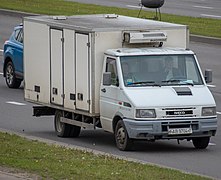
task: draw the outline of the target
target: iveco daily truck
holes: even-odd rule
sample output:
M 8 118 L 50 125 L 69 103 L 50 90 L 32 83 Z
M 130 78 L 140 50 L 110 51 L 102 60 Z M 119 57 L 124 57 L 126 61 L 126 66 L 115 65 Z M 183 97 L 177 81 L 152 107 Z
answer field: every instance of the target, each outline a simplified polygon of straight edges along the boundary
M 153 140 L 163 139 L 191 140 L 195 148 L 202 149 L 207 147 L 211 136 L 216 135 L 217 124 L 216 105 L 213 97 L 206 84 L 211 82 L 212 72 L 208 70 L 203 75 L 196 57 L 195 53 L 188 49 L 189 39 L 189 32 L 187 26 L 156 21 L 123 16 L 112 14 L 102 15 L 58 16 L 43 16 L 25 17 L 23 22 L 24 30 L 24 59 L 25 99 L 37 105 L 33 107 L 33 116 L 54 115 L 54 124 L 57 135 L 61 137 L 78 137 L 82 129 L 93 129 L 100 128 L 114 134 L 117 147 L 121 150 L 129 150 L 135 140 Z

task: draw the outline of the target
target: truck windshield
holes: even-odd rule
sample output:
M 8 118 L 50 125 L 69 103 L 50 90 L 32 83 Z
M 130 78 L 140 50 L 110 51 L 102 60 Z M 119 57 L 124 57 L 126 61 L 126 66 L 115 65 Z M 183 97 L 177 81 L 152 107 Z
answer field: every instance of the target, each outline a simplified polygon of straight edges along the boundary
M 202 85 L 203 83 L 198 67 L 195 60 L 194 55 L 154 55 L 150 56 L 122 56 L 120 59 L 124 84 L 126 86 L 160 86 L 181 85 Z

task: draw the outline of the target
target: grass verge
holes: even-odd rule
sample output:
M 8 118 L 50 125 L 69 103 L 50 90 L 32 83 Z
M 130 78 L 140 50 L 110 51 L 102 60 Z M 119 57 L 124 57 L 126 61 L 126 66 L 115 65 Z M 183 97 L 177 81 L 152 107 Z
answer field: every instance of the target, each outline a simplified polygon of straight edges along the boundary
M 165 180 L 168 179 L 178 180 L 182 179 L 195 180 L 209 179 L 204 177 L 183 173 L 179 171 L 159 167 L 151 165 L 147 165 L 114 158 L 109 156 L 95 155 L 91 153 L 53 145 L 49 145 L 36 141 L 27 140 L 18 136 L 0 132 L 0 166 L 14 168 L 33 173 L 47 179 L 129 179 L 161 179 Z
M 101 14 L 112 13 L 130 16 L 137 17 L 139 10 L 131 10 L 124 8 L 108 7 L 89 4 L 84 4 L 73 2 L 71 2 L 60 0 L 6 0 L 1 0 L 0 8 L 27 12 L 43 14 L 55 15 L 66 15 L 89 14 Z M 207 36 L 216 37 L 221 38 L 221 20 L 216 19 L 202 18 L 197 18 L 185 16 L 181 16 L 165 14 L 162 14 L 162 21 L 170 22 L 174 23 L 185 24 L 189 26 L 191 34 Z M 150 18 L 154 17 L 155 12 L 146 11 L 142 11 L 139 17 L 146 18 Z

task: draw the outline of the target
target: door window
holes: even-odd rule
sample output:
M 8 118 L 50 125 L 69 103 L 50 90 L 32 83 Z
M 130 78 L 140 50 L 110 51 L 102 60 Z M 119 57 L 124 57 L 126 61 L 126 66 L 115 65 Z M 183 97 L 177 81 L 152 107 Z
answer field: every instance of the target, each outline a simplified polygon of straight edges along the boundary
M 109 58 L 107 58 L 106 68 L 106 72 L 111 72 L 111 85 L 117 86 L 118 82 L 117 70 L 116 65 L 116 60 L 112 58 L 107 57 Z

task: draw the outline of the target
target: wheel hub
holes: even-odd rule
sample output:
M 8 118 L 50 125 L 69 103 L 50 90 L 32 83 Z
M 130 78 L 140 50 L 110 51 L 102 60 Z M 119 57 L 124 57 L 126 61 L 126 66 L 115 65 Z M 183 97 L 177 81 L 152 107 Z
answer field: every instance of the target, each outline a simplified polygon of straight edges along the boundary
M 61 132 L 63 128 L 63 124 L 64 123 L 60 122 L 60 116 L 58 116 L 56 120 L 56 127 L 58 132 Z
M 11 84 L 13 80 L 13 75 L 14 77 L 12 66 L 8 66 L 6 72 L 6 77 L 8 84 Z
M 123 127 L 122 127 L 118 129 L 117 135 L 117 139 L 120 144 L 124 144 L 126 135 L 125 136 L 125 131 Z

